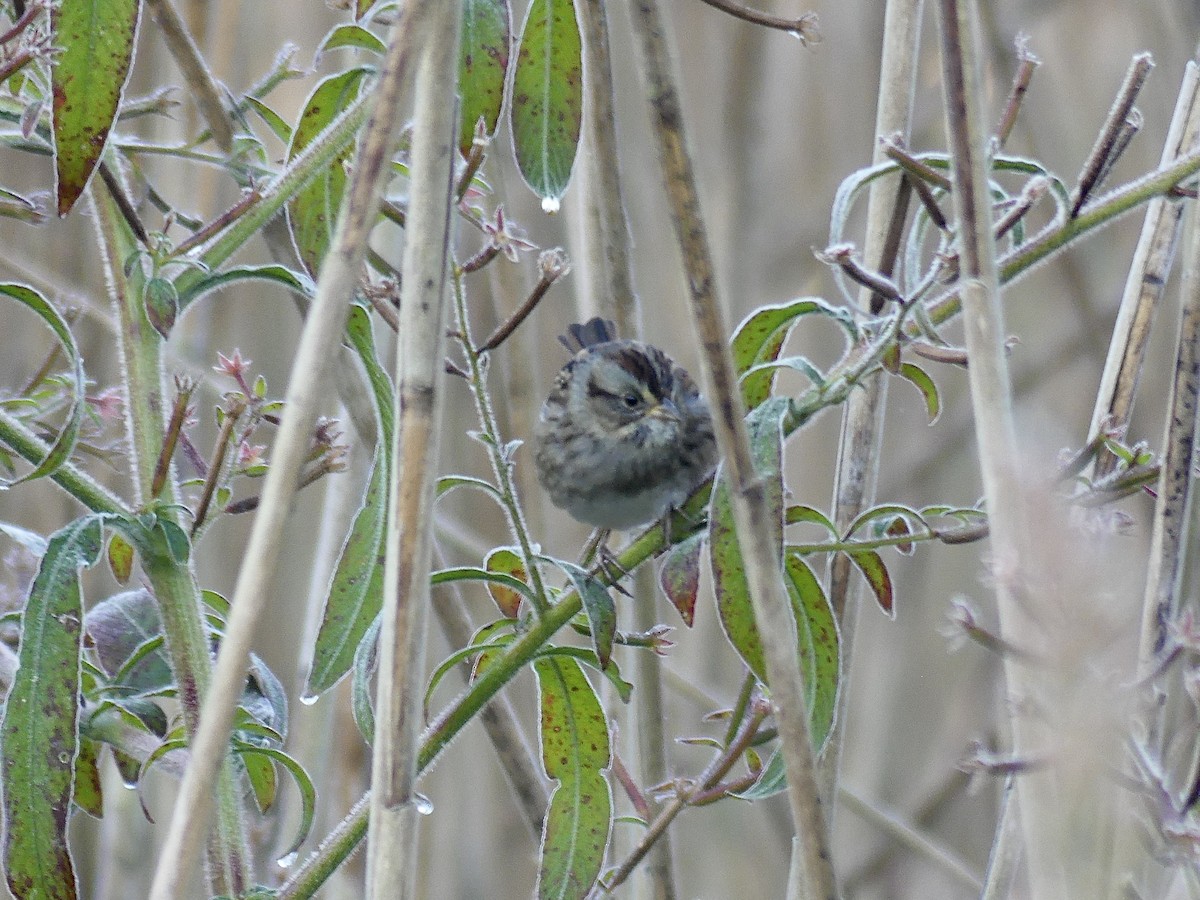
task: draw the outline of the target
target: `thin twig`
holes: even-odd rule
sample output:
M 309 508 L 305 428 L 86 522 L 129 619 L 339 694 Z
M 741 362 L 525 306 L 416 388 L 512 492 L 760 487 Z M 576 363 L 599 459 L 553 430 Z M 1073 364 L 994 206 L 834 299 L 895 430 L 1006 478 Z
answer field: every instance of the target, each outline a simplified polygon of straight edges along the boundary
M 506 321 L 500 324 L 475 351 L 479 354 L 491 352 L 499 348 L 534 310 L 545 296 L 551 286 L 569 271 L 565 256 L 560 249 L 543 252 L 539 258 L 539 280 L 528 296 Z
M 183 376 L 177 376 L 175 381 L 176 393 L 172 411 L 163 440 L 163 445 L 154 469 L 150 493 L 151 498 L 157 498 L 161 492 L 169 471 L 170 464 L 186 417 L 188 415 L 190 399 L 196 387 L 196 382 Z
M 971 870 L 967 863 L 947 848 L 935 842 L 909 823 L 903 820 L 899 814 L 868 802 L 845 786 L 839 790 L 839 799 L 860 816 L 870 821 L 888 833 L 899 843 L 933 863 L 941 870 L 948 873 L 971 891 L 978 892 L 983 886 L 981 878 Z
M 725 0 L 702 0 L 708 5 L 741 20 L 769 28 L 786 31 L 796 37 L 804 44 L 815 43 L 821 39 L 817 29 L 817 18 L 815 13 L 808 13 L 797 18 L 780 17 L 769 14 Z
M 1039 58 L 1029 51 L 1027 39 L 1019 38 L 1016 46 L 1019 63 L 1005 106 L 995 131 L 997 149 L 1001 149 L 1006 144 L 1014 126 L 1022 103 L 1034 73 L 1041 62 Z
M 105 161 L 100 161 L 98 168 L 100 177 L 109 191 L 120 213 L 138 240 L 143 246 L 147 246 L 149 242 L 149 237 L 134 207 L 119 180 Z
M 1104 124 L 1090 153 L 1084 163 L 1071 196 L 1070 218 L 1076 216 L 1098 184 L 1100 175 L 1104 170 L 1112 153 L 1116 140 L 1153 65 L 1153 60 L 1147 52 L 1134 56 Z

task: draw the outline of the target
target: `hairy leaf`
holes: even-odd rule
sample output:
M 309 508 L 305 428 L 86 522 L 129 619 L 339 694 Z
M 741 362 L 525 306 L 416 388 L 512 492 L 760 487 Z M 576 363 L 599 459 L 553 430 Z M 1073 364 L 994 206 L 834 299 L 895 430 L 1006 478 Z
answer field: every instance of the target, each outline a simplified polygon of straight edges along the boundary
M 611 829 L 612 807 L 611 789 L 603 774 L 611 760 L 608 725 L 595 691 L 576 661 L 557 656 L 540 658 L 533 663 L 538 685 L 541 711 L 539 727 L 543 765 L 547 775 L 557 781 L 544 822 L 538 883 L 538 898 L 587 898 L 599 875 Z

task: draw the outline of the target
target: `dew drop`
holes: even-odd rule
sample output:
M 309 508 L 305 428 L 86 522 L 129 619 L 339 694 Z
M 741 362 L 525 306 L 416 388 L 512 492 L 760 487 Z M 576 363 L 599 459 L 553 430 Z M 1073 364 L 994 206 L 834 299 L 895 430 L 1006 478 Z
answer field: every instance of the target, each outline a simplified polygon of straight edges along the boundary
M 285 869 L 291 867 L 296 861 L 298 853 L 294 851 L 276 860 L 278 867 Z
M 299 696 L 300 701 L 303 705 L 310 706 L 314 705 L 319 698 L 320 695 L 304 693 Z
M 559 197 L 544 197 L 541 205 L 544 212 L 548 214 L 556 214 L 560 209 L 561 205 Z
M 418 813 L 422 815 L 430 815 L 434 812 L 434 807 L 431 801 L 426 797 L 418 793 L 414 795 L 414 805 Z

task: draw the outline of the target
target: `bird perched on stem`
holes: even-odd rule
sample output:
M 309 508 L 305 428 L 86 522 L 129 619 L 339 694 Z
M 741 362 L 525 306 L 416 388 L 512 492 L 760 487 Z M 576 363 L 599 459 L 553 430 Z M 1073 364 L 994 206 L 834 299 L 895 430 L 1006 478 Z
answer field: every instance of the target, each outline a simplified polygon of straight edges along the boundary
M 572 324 L 560 340 L 573 355 L 557 375 L 535 429 L 534 446 L 537 477 L 554 504 L 578 520 L 603 530 L 601 549 L 608 530 L 629 528 L 662 518 L 681 504 L 716 465 L 717 452 L 710 410 L 689 374 L 658 348 L 638 341 L 617 338 L 613 322 L 596 317 L 582 324 Z

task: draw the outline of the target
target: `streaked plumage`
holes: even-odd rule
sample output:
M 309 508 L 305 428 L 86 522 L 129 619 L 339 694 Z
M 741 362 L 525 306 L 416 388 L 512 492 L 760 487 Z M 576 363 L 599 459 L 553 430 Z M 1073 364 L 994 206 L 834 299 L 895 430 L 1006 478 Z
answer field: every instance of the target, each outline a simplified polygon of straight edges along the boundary
M 574 354 L 558 374 L 535 431 L 534 447 L 537 476 L 555 504 L 582 522 L 606 529 L 623 529 L 653 521 L 680 504 L 716 465 L 717 453 L 709 410 L 688 373 L 655 347 L 637 341 L 617 339 L 612 322 L 595 317 L 584 324 L 572 324 L 560 341 Z

